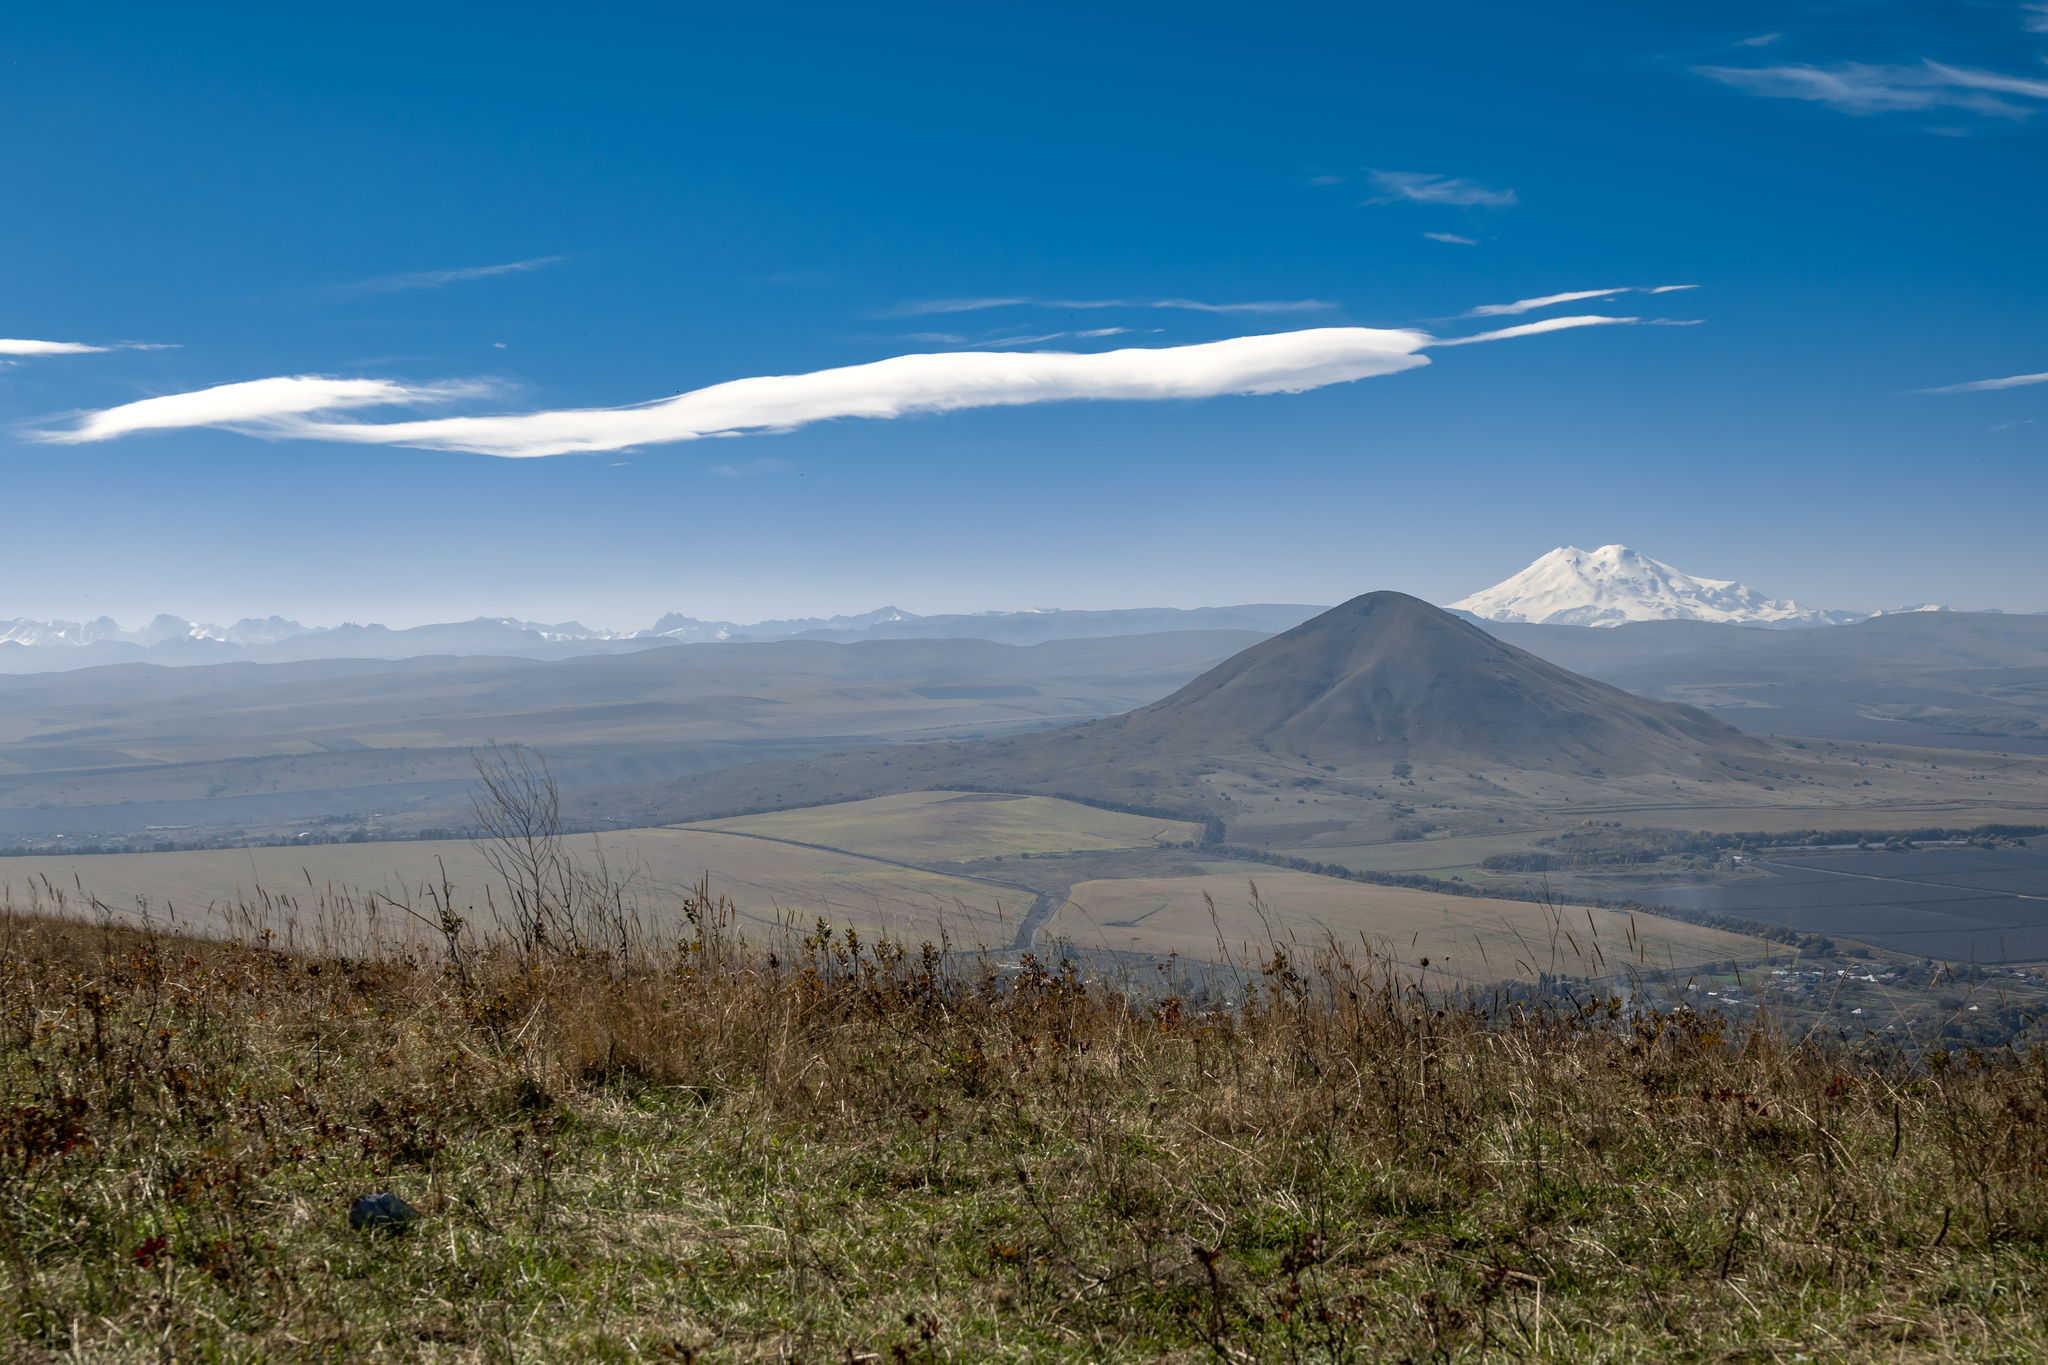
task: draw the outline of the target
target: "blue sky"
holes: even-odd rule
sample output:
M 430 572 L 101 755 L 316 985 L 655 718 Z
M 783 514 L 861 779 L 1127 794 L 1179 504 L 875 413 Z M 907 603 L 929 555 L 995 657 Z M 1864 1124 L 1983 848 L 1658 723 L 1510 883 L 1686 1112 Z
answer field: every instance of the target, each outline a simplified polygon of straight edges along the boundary
M 1387 586 L 1445 602 L 1504 577 L 1554 545 L 1623 542 L 1684 568 L 1830 608 L 1926 601 L 2048 610 L 2048 384 L 1918 392 L 2048 371 L 2045 263 L 2048 7 L 2019 4 L 1284 6 L 1093 5 L 1002 10 L 944 5 L 612 8 L 420 7 L 39 10 L 0 35 L 0 149 L 11 207 L 0 219 L 0 336 L 108 349 L 12 356 L 0 379 L 8 548 L 0 617 L 285 616 L 408 624 L 488 613 L 639 627 L 665 611 L 734 619 L 844 611 L 1324 602 Z M 947 358 L 700 396 L 649 417 L 657 436 L 723 424 L 741 433 L 519 459 L 539 428 L 591 446 L 620 440 L 613 408 L 764 376 L 808 376 L 905 356 Z M 1558 318 L 1638 318 L 1446 349 L 1428 344 Z M 1500 313 L 1474 309 L 1557 295 L 1678 283 Z

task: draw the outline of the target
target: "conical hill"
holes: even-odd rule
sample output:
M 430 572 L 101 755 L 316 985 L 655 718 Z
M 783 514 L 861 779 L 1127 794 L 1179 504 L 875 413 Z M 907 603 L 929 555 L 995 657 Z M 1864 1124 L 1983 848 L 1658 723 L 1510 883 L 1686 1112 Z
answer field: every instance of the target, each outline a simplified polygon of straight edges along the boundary
M 1522 803 L 1638 798 L 1676 785 L 1741 781 L 1739 763 L 1774 753 L 1772 742 L 1733 729 L 1695 708 L 1643 699 L 1547 662 L 1410 595 L 1385 591 L 1365 594 L 1247 649 L 1160 701 L 1125 714 L 1042 733 L 974 742 L 891 746 L 801 761 L 756 764 L 590 799 L 652 819 L 679 820 L 916 790 L 954 787 L 1074 795 L 1124 805 L 1241 816 L 1249 799 L 1274 803 L 1267 789 L 1286 785 L 1290 804 L 1341 805 L 1346 821 L 1393 822 L 1404 804 L 1381 789 L 1398 763 L 1440 771 L 1447 786 L 1432 787 L 1437 806 L 1493 817 Z

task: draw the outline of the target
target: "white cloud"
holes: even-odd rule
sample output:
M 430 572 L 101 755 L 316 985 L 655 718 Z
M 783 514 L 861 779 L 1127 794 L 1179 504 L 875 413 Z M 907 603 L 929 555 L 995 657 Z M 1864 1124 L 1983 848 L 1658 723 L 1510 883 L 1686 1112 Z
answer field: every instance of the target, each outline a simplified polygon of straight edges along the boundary
M 69 443 L 96 441 L 150 429 L 217 427 L 260 437 L 387 445 L 520 457 L 613 451 L 635 446 L 792 429 L 814 422 L 853 417 L 877 419 L 987 407 L 1083 400 L 1149 401 L 1300 392 L 1428 365 L 1420 350 L 1636 320 L 1588 316 L 1555 318 L 1471 337 L 1442 340 L 1416 329 L 1318 328 L 1174 347 L 1125 349 L 1091 354 L 958 352 L 912 355 L 805 374 L 746 378 L 628 407 L 372 422 L 324 419 L 318 415 L 380 405 L 434 403 L 490 391 L 483 385 L 410 386 L 392 381 L 304 376 L 267 379 L 152 399 L 83 416 L 72 429 L 42 433 L 42 440 Z
M 528 273 L 567 258 L 558 255 L 496 265 L 410 273 L 330 287 L 324 293 L 379 293 L 418 289 L 438 289 L 452 283 L 511 274 Z
M 1179 309 L 1221 314 L 1281 314 L 1327 310 L 1339 306 L 1333 302 L 1313 299 L 1214 304 L 1183 298 L 1153 299 L 1064 300 L 1018 296 L 1014 297 L 963 298 L 931 300 L 908 303 L 890 311 L 886 316 L 903 317 L 961 313 L 1013 306 L 1031 306 L 1072 310 L 1120 308 Z
M 0 355 L 19 356 L 32 356 L 64 354 L 104 353 L 112 348 L 79 343 L 46 341 L 22 339 L 0 339 Z
M 2019 7 L 2027 16 L 2022 20 L 2022 25 L 2026 32 L 2041 33 L 2048 33 L 2048 0 L 2040 0 L 2040 2 L 2023 4 Z
M 20 339 L 0 339 L 0 356 L 32 356 L 82 354 L 98 354 L 116 351 L 148 351 L 180 349 L 178 344 L 161 343 L 119 342 L 105 345 Z
M 1434 341 L 1430 344 L 1441 347 L 1496 341 L 1543 334 L 1555 331 L 1592 326 L 1639 323 L 1640 319 L 1633 317 L 1615 317 L 1600 315 L 1584 315 L 1543 320 L 1465 337 Z
M 381 405 L 409 405 L 478 395 L 489 390 L 480 384 L 407 386 L 393 381 L 296 376 L 233 383 L 193 392 L 157 397 L 86 415 L 74 429 L 46 434 L 45 439 L 66 443 L 98 441 L 148 430 L 211 427 L 288 434 L 288 428 L 307 414 Z
M 1424 232 L 1422 236 L 1429 239 L 1452 244 L 1477 245 L 1477 240 L 1455 234 L 1439 232 Z
M 1815 101 L 1852 115 L 1921 111 L 1942 107 L 1961 108 L 1989 116 L 2023 120 L 2037 110 L 2002 98 L 2001 94 L 2048 101 L 2048 82 L 1926 61 L 1914 67 L 1878 66 L 1850 62 L 1824 68 L 1806 64 L 1760 68 L 1694 67 L 1694 72 L 1757 96 Z
M 1761 47 L 1768 46 L 1776 42 L 1782 37 L 1781 33 L 1773 32 L 1741 40 L 1733 45 L 1744 47 Z
M 1466 206 L 1509 207 L 1519 203 L 1514 190 L 1494 191 L 1464 178 L 1451 178 L 1432 173 L 1394 172 L 1368 169 L 1368 174 L 1375 187 L 1383 191 L 1382 195 L 1367 202 L 1376 204 L 1408 201 L 1421 203 Z
M 1669 285 L 1648 288 L 1622 287 L 1567 292 L 1516 301 L 1512 303 L 1477 306 L 1461 316 L 1469 318 L 1519 315 L 1542 308 L 1586 299 L 1610 297 L 1622 293 L 1638 292 L 1650 294 L 1659 294 L 1698 287 L 1693 285 Z
M 1486 305 L 1475 307 L 1462 316 L 1469 318 L 1516 315 L 1557 304 L 1592 298 L 1608 297 L 1628 291 L 1628 287 L 1611 288 L 1568 292 L 1516 301 L 1508 304 Z
M 1928 60 L 1924 65 L 1929 72 L 1955 86 L 2016 94 L 2035 99 L 2048 99 L 2048 81 L 2007 76 L 1992 72 L 1954 67 Z
M 1946 386 L 1913 391 L 1922 394 L 1947 394 L 1969 392 L 1990 391 L 2048 383 L 2048 373 L 2040 373 L 1974 381 Z

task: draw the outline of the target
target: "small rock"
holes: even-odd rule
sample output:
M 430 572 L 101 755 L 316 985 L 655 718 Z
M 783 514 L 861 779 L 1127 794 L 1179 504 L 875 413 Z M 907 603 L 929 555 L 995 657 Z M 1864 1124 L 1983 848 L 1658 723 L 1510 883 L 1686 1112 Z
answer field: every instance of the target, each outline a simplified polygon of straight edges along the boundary
M 357 1198 L 352 1204 L 349 1213 L 350 1226 L 357 1230 L 395 1230 L 403 1227 L 419 1217 L 418 1211 L 397 1195 L 388 1191 Z

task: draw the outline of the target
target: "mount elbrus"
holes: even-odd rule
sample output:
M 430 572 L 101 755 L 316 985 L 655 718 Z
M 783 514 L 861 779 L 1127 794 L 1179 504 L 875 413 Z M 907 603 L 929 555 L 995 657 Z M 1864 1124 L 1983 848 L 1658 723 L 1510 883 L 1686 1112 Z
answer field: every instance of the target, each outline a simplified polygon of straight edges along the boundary
M 1707 784 L 1740 802 L 1782 755 L 1773 741 L 1740 732 L 1691 707 L 1647 700 L 1548 663 L 1412 596 L 1380 591 L 1361 596 L 1239 653 L 1159 702 L 1120 715 L 1037 734 L 967 743 L 891 746 L 802 761 L 754 764 L 660 784 L 578 794 L 577 815 L 668 822 L 918 790 L 957 788 L 1061 794 L 1224 819 L 1233 839 L 1259 840 L 1263 827 L 1282 823 L 1319 842 L 1420 819 L 1446 827 L 1497 823 L 1506 813 L 1592 801 L 1693 805 Z

